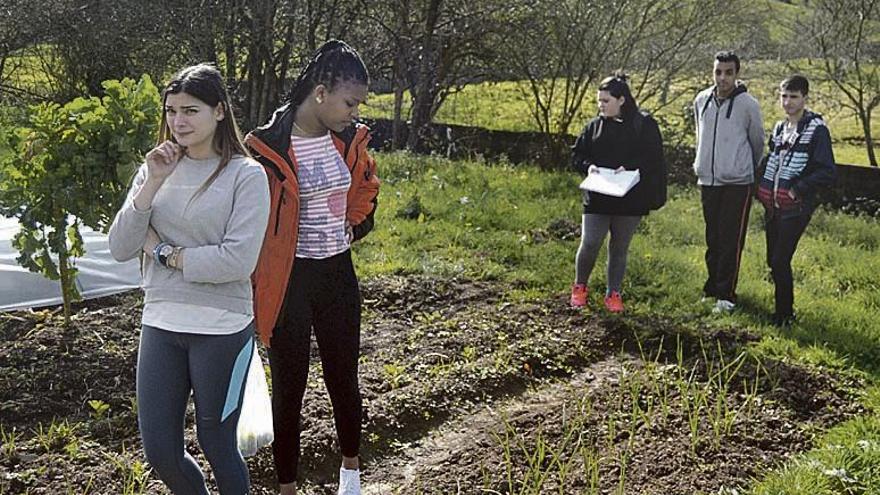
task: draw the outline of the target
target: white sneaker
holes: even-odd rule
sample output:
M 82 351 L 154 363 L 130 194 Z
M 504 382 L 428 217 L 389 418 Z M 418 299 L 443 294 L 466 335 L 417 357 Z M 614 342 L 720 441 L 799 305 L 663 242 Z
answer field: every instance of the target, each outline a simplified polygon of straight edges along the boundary
M 340 473 L 338 495 L 361 495 L 360 478 L 360 473 L 359 469 L 350 470 L 344 468 L 340 468 Z
M 732 312 L 735 308 L 735 303 L 731 301 L 723 299 L 718 299 L 713 310 L 713 313 L 727 313 Z

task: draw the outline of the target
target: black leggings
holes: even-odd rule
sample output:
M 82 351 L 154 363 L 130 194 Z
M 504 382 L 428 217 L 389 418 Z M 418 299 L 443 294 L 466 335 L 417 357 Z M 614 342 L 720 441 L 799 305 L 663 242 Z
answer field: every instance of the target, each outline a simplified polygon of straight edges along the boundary
M 271 370 L 274 429 L 273 455 L 279 483 L 285 484 L 295 482 L 300 457 L 301 411 L 308 375 L 310 358 L 310 336 L 313 328 L 320 353 L 324 381 L 331 400 L 337 433 L 343 457 L 358 456 L 361 433 L 362 406 L 358 380 L 361 306 L 359 289 L 349 250 L 345 252 L 325 259 L 296 258 L 293 267 L 281 323 L 274 329 L 269 348 L 269 358 Z

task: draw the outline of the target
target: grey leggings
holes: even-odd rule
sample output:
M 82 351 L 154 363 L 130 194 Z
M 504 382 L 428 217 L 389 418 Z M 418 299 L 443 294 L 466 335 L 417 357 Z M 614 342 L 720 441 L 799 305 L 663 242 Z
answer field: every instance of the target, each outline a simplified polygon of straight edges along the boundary
M 243 391 L 252 352 L 254 327 L 252 323 L 243 330 L 230 335 L 203 335 L 167 331 L 144 325 L 141 333 L 137 367 L 137 388 L 138 420 L 146 457 L 160 478 L 175 495 L 209 495 L 203 473 L 184 446 L 184 424 L 186 408 L 191 391 L 194 398 L 198 441 L 212 467 L 219 492 L 224 495 L 240 495 L 248 493 L 249 483 L 247 467 L 237 447 L 237 427 Z
M 626 267 L 628 248 L 631 240 L 641 220 L 641 216 L 606 215 L 598 214 L 582 214 L 582 228 L 581 243 L 576 256 L 576 283 L 586 285 L 593 268 L 606 235 L 610 229 L 611 234 L 608 247 L 607 277 L 607 292 L 620 291 Z

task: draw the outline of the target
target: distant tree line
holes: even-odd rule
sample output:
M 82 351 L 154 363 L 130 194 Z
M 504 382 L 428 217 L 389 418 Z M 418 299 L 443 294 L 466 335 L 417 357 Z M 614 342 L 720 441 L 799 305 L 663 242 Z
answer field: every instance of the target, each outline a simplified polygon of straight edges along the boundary
M 659 106 L 673 103 L 680 94 L 692 95 L 696 89 L 682 84 L 695 69 L 704 70 L 713 50 L 734 47 L 749 58 L 773 57 L 784 50 L 772 44 L 765 17 L 772 14 L 766 3 L 752 0 L 392 0 L 373 2 L 364 0 L 160 0 L 5 0 L 0 10 L 0 103 L 48 100 L 62 103 L 78 96 L 101 95 L 101 81 L 148 74 L 156 81 L 162 81 L 175 69 L 191 62 L 212 61 L 222 68 L 234 93 L 245 128 L 260 124 L 277 105 L 313 50 L 328 38 L 342 38 L 357 48 L 367 61 L 377 89 L 395 94 L 395 123 L 408 122 L 410 130 L 404 143 L 400 131 L 394 132 L 393 146 L 419 150 L 426 137 L 426 129 L 446 99 L 469 83 L 488 80 L 516 80 L 531 108 L 530 117 L 551 142 L 585 119 L 580 110 L 600 77 L 620 67 L 645 82 L 634 89 L 640 100 L 655 94 Z M 813 61 L 812 70 L 839 84 L 848 104 L 861 121 L 870 143 L 871 110 L 880 104 L 878 69 L 880 0 L 815 0 L 809 3 L 810 16 L 797 26 L 798 36 L 785 42 L 793 57 Z

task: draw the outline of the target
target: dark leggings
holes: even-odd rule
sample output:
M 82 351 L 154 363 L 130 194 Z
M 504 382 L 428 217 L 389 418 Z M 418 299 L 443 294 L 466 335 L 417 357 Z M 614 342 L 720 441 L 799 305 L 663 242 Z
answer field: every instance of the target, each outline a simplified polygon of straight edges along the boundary
M 252 322 L 242 331 L 227 335 L 207 335 L 172 332 L 144 325 L 141 332 L 136 379 L 139 425 L 146 457 L 162 481 L 175 495 L 208 495 L 203 473 L 184 445 L 184 422 L 186 408 L 191 391 L 194 399 L 198 441 L 212 468 L 220 493 L 224 495 L 240 495 L 248 493 L 249 481 L 247 467 L 238 449 L 237 428 L 242 398 L 252 351 L 254 327 Z
M 620 292 L 626 268 L 629 245 L 642 217 L 638 216 L 591 214 L 584 213 L 582 217 L 582 229 L 581 242 L 576 255 L 576 283 L 587 285 L 602 245 L 607 234 L 611 233 L 608 244 L 606 278 L 607 293 L 614 291 Z
M 811 215 L 801 215 L 789 218 L 781 218 L 778 214 L 774 216 L 770 214 L 765 219 L 767 254 L 767 263 L 771 270 L 775 288 L 775 314 L 779 317 L 787 318 L 793 316 L 793 277 L 791 265 L 791 261 L 800 239 L 811 218 Z
M 358 366 L 360 339 L 360 293 L 349 250 L 325 259 L 296 258 L 287 292 L 282 322 L 274 329 L 269 349 L 272 384 L 272 400 L 275 438 L 273 444 L 273 453 L 278 480 L 282 484 L 295 482 L 300 457 L 301 411 L 308 376 L 310 358 L 310 336 L 313 328 L 320 355 L 324 380 L 332 405 L 336 429 L 343 457 L 354 457 L 358 455 L 360 442 L 362 409 L 358 380 Z

